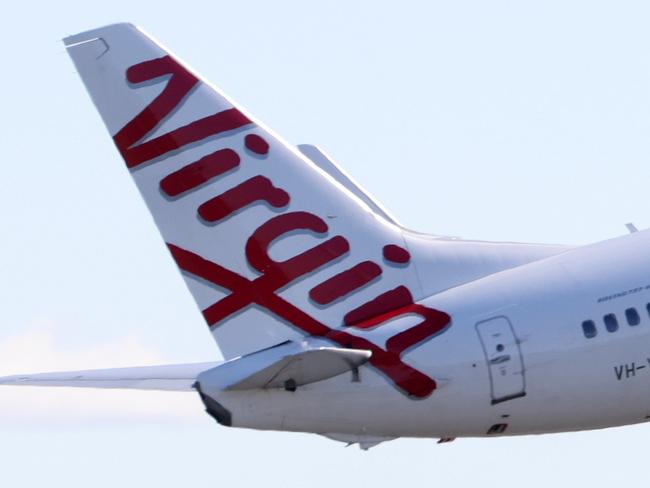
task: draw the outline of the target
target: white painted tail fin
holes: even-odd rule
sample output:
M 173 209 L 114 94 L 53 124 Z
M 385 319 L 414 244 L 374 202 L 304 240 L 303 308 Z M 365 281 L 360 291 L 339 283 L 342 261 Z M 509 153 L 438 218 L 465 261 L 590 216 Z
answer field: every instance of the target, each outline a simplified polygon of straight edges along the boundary
M 372 210 L 367 196 L 344 178 L 336 178 L 287 144 L 215 88 L 204 81 L 134 25 L 117 24 L 65 38 L 66 47 L 152 215 L 226 359 L 306 336 L 321 338 L 334 345 L 372 351 L 370 363 L 407 394 L 422 398 L 433 391 L 436 382 L 402 362 L 401 355 L 408 349 L 445 330 L 451 322 L 447 314 L 418 305 L 415 301 L 443 288 L 507 267 L 508 260 L 499 254 L 490 259 L 480 255 L 472 244 L 458 251 L 455 243 L 444 243 L 440 257 L 433 252 L 431 240 L 413 236 L 407 245 L 407 233 Z M 400 315 L 417 316 L 422 320 L 408 329 L 390 327 L 374 337 L 377 327 Z M 431 277 L 418 277 L 415 264 L 427 262 Z M 432 268 L 442 265 L 443 274 Z

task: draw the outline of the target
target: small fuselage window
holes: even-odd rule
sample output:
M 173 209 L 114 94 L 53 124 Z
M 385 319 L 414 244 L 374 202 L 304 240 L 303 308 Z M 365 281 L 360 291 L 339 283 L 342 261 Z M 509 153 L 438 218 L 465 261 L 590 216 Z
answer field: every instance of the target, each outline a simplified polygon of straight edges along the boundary
M 605 315 L 603 319 L 605 324 L 606 330 L 611 333 L 612 333 L 618 330 L 619 324 L 618 326 L 618 321 L 615 314 L 611 313 L 606 315 Z
M 629 307 L 624 310 L 625 322 L 631 327 L 640 326 L 643 318 L 639 310 L 643 310 L 635 307 Z M 616 313 L 609 313 L 604 315 L 602 320 L 606 330 L 611 333 L 613 333 L 619 330 L 619 322 Z M 595 321 L 589 319 L 582 322 L 582 331 L 585 338 L 593 338 L 597 336 L 598 328 Z M 646 303 L 645 308 L 650 318 L 650 303 Z
M 630 326 L 635 326 L 639 325 L 640 321 L 640 316 L 636 309 L 637 308 L 629 308 L 625 310 L 626 319 L 627 321 Z
M 597 334 L 597 330 L 594 321 L 590 320 L 585 320 L 582 324 L 583 333 L 586 338 L 592 338 L 596 336 Z

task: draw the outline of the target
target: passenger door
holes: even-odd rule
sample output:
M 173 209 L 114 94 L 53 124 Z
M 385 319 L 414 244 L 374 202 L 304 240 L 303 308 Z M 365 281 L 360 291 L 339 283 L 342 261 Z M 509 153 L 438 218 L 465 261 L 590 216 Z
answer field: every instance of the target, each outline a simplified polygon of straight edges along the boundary
M 507 317 L 501 316 L 476 323 L 476 327 L 484 352 L 490 376 L 492 405 L 498 403 L 520 397 L 525 395 L 525 371 L 519 342 L 511 323 Z

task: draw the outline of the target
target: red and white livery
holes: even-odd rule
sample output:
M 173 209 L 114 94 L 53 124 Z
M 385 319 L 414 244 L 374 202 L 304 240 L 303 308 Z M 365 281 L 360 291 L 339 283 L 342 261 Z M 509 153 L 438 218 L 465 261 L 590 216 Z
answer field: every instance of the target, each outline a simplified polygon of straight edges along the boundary
M 14 376 L 0 379 L 5 384 L 77 386 L 198 391 L 207 411 L 224 426 L 311 432 L 365 447 L 396 437 L 434 437 L 446 440 L 457 437 L 538 433 L 597 428 L 645 421 L 650 413 L 650 353 L 643 347 L 650 334 L 649 233 L 643 232 L 585 247 L 483 242 L 424 235 L 406 230 L 319 148 L 309 145 L 291 146 L 132 24 L 116 24 L 65 38 L 64 43 L 127 168 L 142 195 L 175 262 L 223 354 L 225 362 Z

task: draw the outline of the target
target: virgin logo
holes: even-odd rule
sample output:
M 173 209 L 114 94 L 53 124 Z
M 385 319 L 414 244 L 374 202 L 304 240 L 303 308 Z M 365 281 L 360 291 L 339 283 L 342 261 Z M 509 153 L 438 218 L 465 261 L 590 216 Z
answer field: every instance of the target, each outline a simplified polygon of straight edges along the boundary
M 309 212 L 293 210 L 282 213 L 259 225 L 246 241 L 245 252 L 248 263 L 259 275 L 250 279 L 173 243 L 168 246 L 179 268 L 230 293 L 202 311 L 210 328 L 217 328 L 234 314 L 252 305 L 266 310 L 309 336 L 325 338 L 343 347 L 367 349 L 373 352 L 369 362 L 400 390 L 412 398 L 426 398 L 436 389 L 436 381 L 403 362 L 401 356 L 406 350 L 446 330 L 450 324 L 450 317 L 445 313 L 415 303 L 407 286 L 398 286 L 345 314 L 343 328 L 331 328 L 280 296 L 278 292 L 306 275 L 328 267 L 349 253 L 351 246 L 345 237 L 338 235 L 326 239 L 311 248 L 283 261 L 276 261 L 268 255 L 272 243 L 296 231 L 305 231 L 324 236 L 329 230 L 326 222 L 320 217 Z M 141 142 L 187 98 L 190 92 L 200 81 L 168 55 L 131 66 L 126 73 L 127 80 L 135 85 L 163 77 L 168 78 L 163 91 L 114 136 L 114 142 L 131 169 L 182 149 L 187 145 L 221 133 L 256 127 L 244 114 L 233 108 L 204 117 L 160 136 Z M 229 217 L 237 218 L 251 204 L 262 201 L 278 210 L 289 206 L 292 197 L 287 190 L 278 187 L 267 177 L 256 175 L 201 204 L 197 209 L 198 220 L 207 225 L 214 225 Z M 162 178 L 159 184 L 162 192 L 170 199 L 178 198 L 238 167 L 243 160 L 233 149 L 220 149 Z M 371 261 L 363 261 L 313 287 L 308 293 L 311 300 L 324 307 L 353 293 L 382 275 L 381 265 Z M 352 332 L 375 328 L 405 314 L 420 316 L 421 322 L 390 337 L 383 348 Z M 394 266 L 407 266 L 410 260 L 409 252 L 396 244 L 387 244 L 383 249 L 384 260 Z M 266 157 L 273 148 L 260 135 L 248 133 L 244 138 L 245 148 L 257 157 Z

